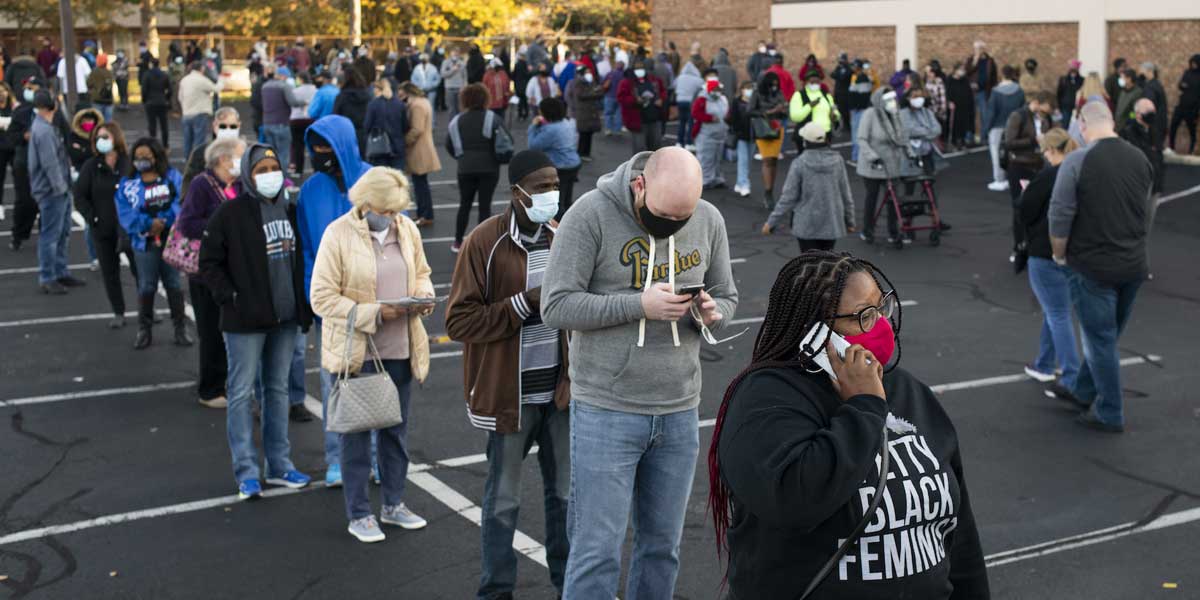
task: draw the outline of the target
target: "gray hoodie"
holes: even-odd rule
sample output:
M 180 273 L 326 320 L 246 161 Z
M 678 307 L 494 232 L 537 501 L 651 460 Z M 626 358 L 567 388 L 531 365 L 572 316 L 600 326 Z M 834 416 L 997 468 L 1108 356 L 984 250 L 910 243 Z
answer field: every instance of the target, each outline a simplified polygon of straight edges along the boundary
M 808 149 L 790 166 L 783 189 L 774 209 L 766 223 L 773 229 L 783 223 L 789 213 L 793 213 L 791 227 L 792 235 L 799 239 L 836 240 L 846 235 L 847 229 L 855 224 L 854 206 L 843 158 L 839 153 L 826 146 L 820 148 Z
M 561 222 L 543 281 L 541 314 L 545 323 L 554 329 L 570 330 L 570 372 L 573 400 L 608 410 L 657 416 L 692 409 L 699 405 L 701 386 L 699 351 L 702 341 L 700 331 L 689 315 L 677 322 L 679 346 L 674 345 L 671 322 L 646 320 L 644 342 L 639 348 L 639 325 L 645 314 L 641 304 L 651 241 L 634 218 L 631 181 L 640 175 L 651 153 L 644 151 L 598 180 L 596 189 L 577 200 Z M 687 224 L 673 236 L 675 247 L 675 286 L 704 283 L 724 318 L 718 325 L 732 320 L 739 299 L 730 267 L 726 228 L 719 210 L 702 199 Z M 668 239 L 655 240 L 654 282 L 668 281 Z
M 717 70 L 718 74 L 718 78 L 721 83 L 724 93 L 730 97 L 734 97 L 737 93 L 738 88 L 737 73 L 732 67 L 730 63 L 727 51 L 723 48 L 718 51 L 713 63 L 713 68 Z
M 898 113 L 890 113 L 884 108 L 883 94 L 893 90 L 887 86 L 878 88 L 871 96 L 872 108 L 865 110 L 857 132 L 857 141 L 859 145 L 859 159 L 855 170 L 859 176 L 870 179 L 884 179 L 900 177 L 901 162 L 906 158 L 908 138 Z

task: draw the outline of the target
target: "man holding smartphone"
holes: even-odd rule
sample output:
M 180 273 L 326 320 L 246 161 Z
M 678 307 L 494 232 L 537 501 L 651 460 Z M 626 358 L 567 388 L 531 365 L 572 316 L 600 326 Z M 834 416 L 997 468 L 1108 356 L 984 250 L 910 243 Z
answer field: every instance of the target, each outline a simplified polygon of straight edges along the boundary
M 522 462 L 536 441 L 546 500 L 546 554 L 552 582 L 561 594 L 568 553 L 566 514 L 570 482 L 568 402 L 570 397 L 566 333 L 543 324 L 541 312 L 542 281 L 555 238 L 553 218 L 558 210 L 558 171 L 545 153 L 528 150 L 515 154 L 508 167 L 512 200 L 505 212 L 482 222 L 464 241 L 453 276 L 446 320 L 447 334 L 464 345 L 464 386 L 471 425 L 488 432 L 488 472 L 482 509 L 482 576 L 476 598 L 483 600 L 511 598 L 516 582 L 517 556 L 512 545 L 520 504 Z
M 578 199 L 559 229 L 545 275 L 542 314 L 548 326 L 571 331 L 571 495 L 568 522 L 571 546 L 564 591 L 565 598 L 615 598 L 621 569 L 621 550 L 632 508 L 635 542 L 625 598 L 671 598 L 679 569 L 679 546 L 698 455 L 698 411 L 701 376 L 699 351 L 705 330 L 731 320 L 738 298 L 730 267 L 727 233 L 719 210 L 701 199 L 702 175 L 698 160 L 683 148 L 669 147 L 652 153 L 645 151 L 598 180 L 597 189 Z M 684 286 L 704 285 L 694 298 Z

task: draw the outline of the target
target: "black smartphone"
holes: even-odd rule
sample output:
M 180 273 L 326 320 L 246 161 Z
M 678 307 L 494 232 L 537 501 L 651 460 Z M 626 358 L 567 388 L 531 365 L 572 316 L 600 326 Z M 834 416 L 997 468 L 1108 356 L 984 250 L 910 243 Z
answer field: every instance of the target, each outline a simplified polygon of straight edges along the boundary
M 700 292 L 705 289 L 705 284 L 702 283 L 677 286 L 676 295 L 686 295 L 694 297 L 698 296 Z

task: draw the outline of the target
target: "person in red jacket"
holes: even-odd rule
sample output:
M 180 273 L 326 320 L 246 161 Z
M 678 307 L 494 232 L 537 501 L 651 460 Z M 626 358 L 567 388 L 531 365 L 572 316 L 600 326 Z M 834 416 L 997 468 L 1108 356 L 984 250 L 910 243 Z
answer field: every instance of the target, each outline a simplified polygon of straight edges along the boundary
M 618 86 L 617 99 L 621 109 L 622 123 L 632 134 L 633 153 L 658 150 L 661 140 L 661 128 L 656 125 L 666 117 L 665 110 L 666 89 L 661 80 L 649 73 L 645 61 L 641 61 L 632 71 L 627 71 L 625 77 Z M 639 145 L 639 133 L 642 134 L 643 143 Z
M 806 59 L 804 65 L 799 69 L 797 81 L 806 82 L 810 73 L 816 73 L 818 77 L 822 80 L 821 87 L 823 93 L 829 93 L 828 86 L 824 83 L 825 75 L 823 68 L 820 64 L 815 54 L 809 54 Z
M 722 188 L 726 186 L 720 167 L 728 129 L 724 120 L 729 111 L 729 101 L 722 92 L 717 71 L 711 68 L 705 71 L 705 93 L 697 96 L 693 101 L 691 107 L 691 114 L 693 122 L 692 133 L 697 149 L 696 154 L 701 165 L 704 189 Z

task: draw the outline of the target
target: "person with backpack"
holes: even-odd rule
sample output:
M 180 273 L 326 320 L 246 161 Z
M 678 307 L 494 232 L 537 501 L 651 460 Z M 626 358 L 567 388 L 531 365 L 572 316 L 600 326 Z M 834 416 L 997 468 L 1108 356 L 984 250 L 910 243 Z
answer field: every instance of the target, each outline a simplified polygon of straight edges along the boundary
M 499 180 L 500 163 L 496 158 L 493 147 L 494 129 L 501 126 L 494 113 L 489 110 L 490 96 L 486 87 L 479 83 L 473 83 L 465 87 L 461 94 L 461 112 L 450 124 L 445 147 L 458 162 L 457 179 L 460 196 L 460 203 L 456 219 L 455 237 L 450 251 L 458 254 L 467 229 L 472 205 L 478 200 L 478 222 L 483 223 L 491 214 L 491 200 Z M 485 120 L 493 122 L 492 131 L 485 131 Z
M 822 88 L 822 75 L 819 68 L 807 70 L 804 87 L 797 90 L 790 99 L 789 108 L 790 119 L 795 125 L 794 134 L 798 152 L 803 153 L 806 145 L 801 138 L 800 130 L 811 121 L 821 126 L 828 138 L 841 121 L 841 113 L 833 96 Z

